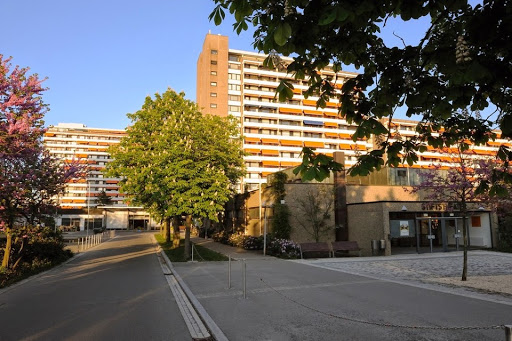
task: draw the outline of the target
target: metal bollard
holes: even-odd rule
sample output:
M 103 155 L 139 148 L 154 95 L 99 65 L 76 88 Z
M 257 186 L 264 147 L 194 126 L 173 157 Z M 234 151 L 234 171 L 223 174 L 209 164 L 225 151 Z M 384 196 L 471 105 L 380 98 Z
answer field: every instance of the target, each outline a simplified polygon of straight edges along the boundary
M 246 298 L 246 261 L 244 258 L 243 263 L 243 294 L 245 300 Z
M 192 254 L 191 261 L 194 262 L 194 245 L 192 242 L 191 246 L 192 244 L 191 251 L 192 253 L 191 256 Z
M 507 325 L 503 326 L 505 327 L 505 340 L 508 341 L 512 341 L 512 325 Z

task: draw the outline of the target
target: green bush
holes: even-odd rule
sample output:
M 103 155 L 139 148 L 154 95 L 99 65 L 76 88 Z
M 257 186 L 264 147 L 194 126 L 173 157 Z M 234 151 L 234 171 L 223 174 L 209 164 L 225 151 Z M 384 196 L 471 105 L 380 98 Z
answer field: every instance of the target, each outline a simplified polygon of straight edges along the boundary
M 9 267 L 1 269 L 0 274 L 0 288 L 56 265 L 70 258 L 72 254 L 70 250 L 64 250 L 65 246 L 61 231 L 55 231 L 49 227 L 35 226 L 27 226 L 14 229 L 12 237 L 12 245 L 10 257 Z M 5 240 L 2 240 L 0 247 L 0 258 L 3 258 L 5 250 Z

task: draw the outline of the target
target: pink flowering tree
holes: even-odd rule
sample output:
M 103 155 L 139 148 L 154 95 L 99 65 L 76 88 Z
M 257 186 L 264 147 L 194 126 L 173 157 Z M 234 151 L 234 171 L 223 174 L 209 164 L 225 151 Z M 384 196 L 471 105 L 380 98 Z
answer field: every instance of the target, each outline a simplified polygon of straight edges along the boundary
M 47 106 L 42 100 L 41 94 L 46 90 L 42 86 L 42 82 L 36 74 L 28 75 L 28 68 L 12 67 L 10 63 L 10 58 L 5 58 L 0 53 L 0 216 L 0 229 L 6 234 L 6 243 L 2 263 L 3 268 L 9 268 L 13 241 L 23 240 L 23 236 L 17 236 L 17 228 L 25 224 L 33 224 L 49 213 L 50 208 L 55 213 L 55 197 L 64 190 L 66 181 L 77 174 L 81 169 L 74 164 L 62 166 L 45 151 L 42 142 L 42 137 L 45 131 L 43 117 L 47 110 Z
M 480 159 L 473 157 L 468 145 L 464 143 L 461 143 L 452 148 L 451 161 L 452 167 L 447 169 L 439 165 L 434 165 L 433 169 L 422 171 L 420 183 L 412 188 L 411 192 L 415 193 L 420 192 L 425 200 L 432 202 L 445 202 L 458 203 L 459 208 L 462 219 L 463 241 L 463 262 L 462 281 L 467 281 L 467 257 L 468 235 L 467 233 L 468 203 L 475 202 L 489 201 L 488 196 L 483 195 L 478 189 L 478 185 L 489 178 L 493 168 L 493 164 L 490 160 Z

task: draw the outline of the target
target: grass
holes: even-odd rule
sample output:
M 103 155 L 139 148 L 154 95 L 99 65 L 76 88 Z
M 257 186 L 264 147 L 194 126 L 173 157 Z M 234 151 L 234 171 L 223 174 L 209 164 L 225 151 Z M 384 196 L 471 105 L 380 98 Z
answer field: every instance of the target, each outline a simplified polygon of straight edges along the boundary
M 173 246 L 172 242 L 166 243 L 164 237 L 159 234 L 155 234 L 155 238 L 169 258 L 171 262 L 186 262 L 187 260 L 184 256 L 184 239 L 180 239 L 180 246 L 175 248 Z M 194 260 L 202 262 L 205 261 L 226 261 L 229 259 L 224 255 L 198 245 L 194 245 Z

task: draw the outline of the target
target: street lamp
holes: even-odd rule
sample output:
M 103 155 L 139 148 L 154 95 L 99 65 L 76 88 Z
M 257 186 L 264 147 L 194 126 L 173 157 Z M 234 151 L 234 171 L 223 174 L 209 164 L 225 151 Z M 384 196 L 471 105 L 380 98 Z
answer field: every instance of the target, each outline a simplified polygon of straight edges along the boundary
M 87 225 L 86 229 L 87 229 L 86 233 L 88 236 L 89 232 L 90 214 L 90 199 L 89 195 L 90 191 L 90 182 L 88 178 L 87 180 L 87 191 L 86 195 L 87 199 Z

